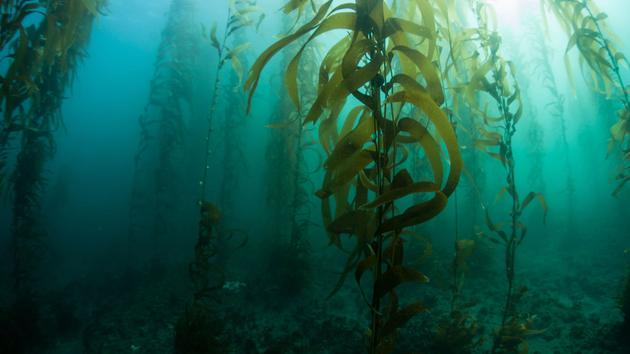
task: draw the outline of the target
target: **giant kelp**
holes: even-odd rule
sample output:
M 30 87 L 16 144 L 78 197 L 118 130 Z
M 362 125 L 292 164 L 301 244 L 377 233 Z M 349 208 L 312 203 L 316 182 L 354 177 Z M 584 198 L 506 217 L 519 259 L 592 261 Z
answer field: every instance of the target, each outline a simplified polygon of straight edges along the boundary
M 149 240 L 144 240 L 153 254 L 154 260 L 160 257 L 161 247 L 167 237 L 172 236 L 176 227 L 173 220 L 178 208 L 178 187 L 181 177 L 175 162 L 182 156 L 184 133 L 193 94 L 192 85 L 192 78 L 196 69 L 194 56 L 200 43 L 201 37 L 196 26 L 191 25 L 195 17 L 195 7 L 193 2 L 188 0 L 176 0 L 171 3 L 169 14 L 159 45 L 149 92 L 149 97 L 143 113 L 139 117 L 140 133 L 139 145 L 134 160 L 134 179 L 130 204 L 129 247 L 138 249 L 139 236 L 143 233 L 153 235 Z
M 212 353 L 225 351 L 217 338 L 221 330 L 214 319 L 214 305 L 217 299 L 213 295 L 214 291 L 221 288 L 224 282 L 223 270 L 211 261 L 220 251 L 219 241 L 221 237 L 219 225 L 222 218 L 221 212 L 216 205 L 208 201 L 207 190 L 210 159 L 214 157 L 210 148 L 218 99 L 221 92 L 221 73 L 226 63 L 231 62 L 233 70 L 240 78 L 242 65 L 238 55 L 248 47 L 248 43 L 234 43 L 230 41 L 241 31 L 256 24 L 251 15 L 261 13 L 255 5 L 255 1 L 233 0 L 229 4 L 222 40 L 218 40 L 216 23 L 208 33 L 204 28 L 203 34 L 209 45 L 213 47 L 218 55 L 212 94 L 206 121 L 207 127 L 204 144 L 202 172 L 199 182 L 198 202 L 199 212 L 197 235 L 193 259 L 189 265 L 189 275 L 194 288 L 193 298 L 178 321 L 175 333 L 175 349 L 177 353 Z M 235 119 L 235 117 L 225 117 L 225 119 Z M 224 148 L 232 148 L 227 144 Z
M 359 287 L 365 271 L 372 270 L 371 297 L 361 290 L 371 312 L 369 352 L 374 353 L 390 352 L 393 348 L 396 329 L 425 308 L 420 302 L 400 308 L 395 290 L 400 283 L 411 282 L 423 283 L 429 279 L 421 272 L 403 265 L 403 229 L 431 219 L 443 209 L 459 178 L 461 163 L 458 146 L 450 122 L 440 107 L 444 99 L 437 71 L 430 62 L 436 54 L 436 33 L 433 9 L 427 1 L 397 3 L 392 8 L 382 0 L 356 0 L 333 7 L 332 1 L 324 2 L 311 20 L 277 42 L 264 51 L 253 66 L 246 84 L 251 98 L 258 84 L 262 70 L 272 57 L 285 47 L 303 36 L 307 39 L 286 69 L 285 82 L 290 96 L 300 113 L 302 108 L 297 82 L 298 69 L 303 52 L 310 41 L 333 30 L 344 30 L 349 32 L 329 50 L 321 62 L 317 99 L 308 108 L 304 122 L 319 122 L 320 141 L 328 156 L 324 164 L 325 174 L 323 186 L 316 194 L 322 199 L 322 214 L 332 244 L 344 249 L 342 235 L 348 235 L 356 241 L 350 252 L 343 274 L 335 289 L 339 288 L 348 274 L 353 271 Z M 433 180 L 415 182 L 407 169 L 401 166 L 404 151 L 417 144 L 422 145 L 433 172 Z M 404 206 L 410 196 L 418 193 L 428 196 L 424 201 L 407 207 L 402 212 L 394 205 Z M 396 15 L 403 12 L 408 16 L 419 15 L 421 25 Z M 445 178 L 444 166 L 450 160 L 450 168 Z M 432 124 L 434 131 L 430 131 L 421 121 Z M 442 142 L 447 155 L 440 155 Z M 344 111 L 346 106 L 354 106 L 346 115 Z M 303 7 L 308 1 L 299 1 Z
M 250 1 L 235 1 L 230 4 L 230 24 L 226 29 L 228 35 L 223 45 L 236 49 L 228 56 L 233 69 L 226 73 L 227 78 L 223 78 L 223 87 L 213 93 L 213 101 L 217 94 L 223 104 L 224 114 L 220 115 L 221 120 L 220 125 L 221 137 L 220 150 L 222 148 L 221 165 L 221 180 L 218 194 L 218 204 L 222 211 L 222 222 L 219 226 L 219 234 L 225 234 L 232 232 L 227 229 L 227 225 L 236 223 L 236 205 L 237 193 L 242 177 L 239 169 L 246 169 L 246 161 L 242 146 L 244 141 L 242 132 L 246 124 L 245 106 L 246 102 L 244 95 L 234 94 L 239 92 L 242 86 L 243 76 L 243 68 L 249 66 L 245 50 L 251 45 L 247 38 L 250 34 L 248 30 L 257 29 L 262 18 L 262 10 L 256 5 L 256 0 Z M 216 75 L 221 75 L 221 69 L 216 70 Z
M 630 171 L 630 87 L 625 84 L 621 71 L 621 64 L 630 64 L 624 54 L 617 49 L 618 47 L 613 40 L 614 36 L 606 26 L 607 14 L 599 11 L 593 1 L 589 0 L 582 1 L 574 0 L 542 0 L 543 9 L 553 13 L 558 21 L 569 37 L 566 49 L 567 54 L 576 47 L 579 53 L 579 67 L 584 77 L 593 89 L 609 97 L 613 97 L 620 102 L 621 106 L 617 114 L 618 122 L 611 127 L 610 131 L 609 154 L 617 147 L 621 155 L 621 165 L 616 176 L 618 184 L 612 194 L 618 195 L 630 178 L 629 169 Z M 565 63 L 570 76 L 570 61 L 567 56 Z
M 12 207 L 11 235 L 14 289 L 16 316 L 26 316 L 24 321 L 18 321 L 7 335 L 14 338 L 6 344 L 13 347 L 0 349 L 16 352 L 24 350 L 24 346 L 35 346 L 42 337 L 33 331 L 38 327 L 39 316 L 35 282 L 37 269 L 46 254 L 45 228 L 42 223 L 40 197 L 44 187 L 44 175 L 46 162 L 54 153 L 54 135 L 61 122 L 60 110 L 66 90 L 71 86 L 80 60 L 85 57 L 94 18 L 103 5 L 105 1 L 61 1 L 52 0 L 43 2 L 25 1 L 1 2 L 2 22 L 1 39 L 2 49 L 9 53 L 6 72 L 2 76 L 0 102 L 3 114 L 0 138 L 0 155 L 8 155 L 5 149 L 12 143 L 11 139 L 15 138 L 15 161 L 9 181 Z M 42 14 L 40 20 L 32 21 L 29 15 L 35 12 Z
M 493 222 L 489 208 L 484 206 L 487 226 L 493 234 L 491 240 L 505 246 L 505 267 L 508 286 L 505 305 L 501 321 L 501 326 L 497 331 L 491 352 L 510 352 L 522 349 L 526 344 L 523 338 L 527 332 L 517 333 L 518 327 L 527 330 L 527 326 L 521 327 L 521 317 L 516 309 L 516 304 L 521 292 L 514 289 L 515 260 L 517 248 L 523 241 L 527 233 L 527 227 L 520 221 L 520 217 L 527 206 L 535 199 L 540 200 L 546 212 L 546 205 L 541 193 L 530 192 L 522 200 L 519 196 L 516 179 L 516 167 L 513 143 L 513 138 L 516 131 L 516 125 L 522 117 L 523 109 L 519 86 L 515 76 L 515 65 L 501 56 L 501 38 L 495 29 L 489 5 L 482 1 L 471 1 L 470 4 L 478 25 L 461 33 L 453 52 L 456 57 L 469 58 L 460 69 L 454 65 L 453 70 L 466 70 L 470 72 L 470 80 L 462 88 L 466 103 L 475 115 L 483 124 L 478 127 L 480 134 L 483 138 L 476 141 L 475 146 L 481 151 L 500 162 L 506 174 L 506 185 L 498 194 L 497 200 L 506 193 L 511 199 L 511 207 L 508 213 L 510 220 L 500 223 Z
M 311 219 L 312 203 L 310 190 L 312 185 L 309 178 L 305 156 L 312 144 L 307 137 L 313 133 L 302 124 L 302 117 L 295 111 L 289 96 L 282 94 L 274 111 L 269 120 L 269 138 L 265 153 L 267 165 L 265 172 L 266 186 L 266 201 L 270 208 L 269 229 L 271 238 L 269 244 L 274 249 L 270 251 L 269 266 L 275 268 L 275 272 L 267 272 L 278 289 L 290 295 L 298 295 L 310 282 L 308 255 L 310 250 L 307 238 Z M 315 42 L 306 48 L 302 64 L 298 69 L 298 84 L 300 95 L 300 100 L 306 104 L 312 103 L 316 97 L 316 89 L 310 84 L 316 80 L 319 67 L 319 48 Z M 283 52 L 282 60 L 284 68 L 290 63 L 297 50 Z M 292 18 L 285 17 L 283 26 L 288 32 L 296 24 Z M 303 25 L 307 17 L 302 17 L 297 23 Z
M 2 103 L 4 118 L 2 126 L 3 149 L 11 136 L 19 137 L 19 149 L 11 179 L 13 190 L 13 226 L 15 247 L 22 248 L 18 243 L 36 241 L 37 215 L 45 161 L 54 150 L 54 133 L 60 122 L 60 109 L 65 91 L 72 83 L 79 60 L 85 57 L 85 48 L 89 40 L 92 23 L 97 9 L 102 6 L 102 2 L 88 2 L 95 7 L 87 7 L 83 1 L 49 1 L 41 4 L 37 11 L 45 12 L 44 17 L 41 21 L 26 27 L 17 24 L 17 18 L 24 19 L 29 13 L 35 11 L 35 4 L 30 2 L 10 2 L 2 5 L 7 14 L 18 13 L 10 26 L 6 22 L 3 27 L 3 42 L 11 41 L 13 48 L 10 63 L 2 81 Z M 16 278 L 23 278 L 28 271 L 23 270 L 15 268 Z M 19 26 L 11 32 L 17 37 L 10 39 L 11 27 Z M 15 6 L 19 10 L 9 11 L 10 6 Z M 22 252 L 15 252 L 15 257 L 21 257 Z M 3 16 L 3 21 L 12 18 Z M 24 262 L 16 260 L 16 265 Z

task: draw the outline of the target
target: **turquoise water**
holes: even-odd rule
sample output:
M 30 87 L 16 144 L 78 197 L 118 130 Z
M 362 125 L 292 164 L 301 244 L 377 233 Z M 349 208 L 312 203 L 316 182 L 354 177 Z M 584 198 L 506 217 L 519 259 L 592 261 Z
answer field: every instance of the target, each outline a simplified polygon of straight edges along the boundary
M 376 241 L 366 242 L 343 282 L 338 282 L 358 238 L 344 233 L 341 250 L 329 238 L 330 225 L 321 209 L 328 155 L 325 119 L 301 125 L 315 94 L 326 50 L 347 34 L 345 29 L 322 34 L 304 54 L 298 76 L 303 106 L 298 115 L 282 78 L 298 46 L 288 46 L 267 63 L 246 114 L 248 94 L 244 87 L 250 69 L 264 49 L 314 16 L 308 1 L 302 18 L 282 13 L 286 1 L 237 2 L 190 0 L 109 0 L 90 24 L 80 29 L 90 35 L 72 76 L 58 92 L 43 83 L 38 89 L 49 97 L 59 94 L 59 106 L 51 106 L 63 123 L 49 129 L 36 114 L 9 111 L 8 98 L 20 90 L 3 88 L 1 139 L 0 264 L 0 353 L 368 353 L 373 312 L 373 264 L 362 270 L 357 263 L 373 254 Z M 490 226 L 510 228 L 512 200 L 506 186 L 506 167 L 479 148 L 483 122 L 461 95 L 472 72 L 439 78 L 446 100 L 438 105 L 455 128 L 464 169 L 444 209 L 425 222 L 403 228 L 404 265 L 427 276 L 394 287 L 401 307 L 420 301 L 424 309 L 393 331 L 394 353 L 627 353 L 629 336 L 623 310 L 628 272 L 630 184 L 615 192 L 628 165 L 619 149 L 628 147 L 628 133 L 609 151 L 609 140 L 624 100 L 615 80 L 630 82 L 628 66 L 620 59 L 618 78 L 611 69 L 612 91 L 594 90 L 588 66 L 580 72 L 580 54 L 576 47 L 565 53 L 569 39 L 551 12 L 544 26 L 538 0 L 488 1 L 496 13 L 496 31 L 501 37 L 500 55 L 513 62 L 524 111 L 512 139 L 515 176 L 521 203 L 530 191 L 541 194 L 518 217 L 528 231 L 516 250 L 513 294 L 516 347 L 499 347 L 507 290 L 505 245 Z M 608 15 L 604 34 L 617 51 L 628 52 L 627 4 L 620 0 L 587 2 Z M 427 154 L 414 146 L 396 171 L 407 169 L 414 181 L 435 179 Z M 453 5 L 452 31 L 479 23 L 466 0 Z M 0 74 L 9 79 L 21 33 L 16 31 L 1 51 Z M 445 176 L 455 171 L 453 157 L 425 116 L 418 118 L 436 138 Z M 444 22 L 438 19 L 439 55 L 433 56 L 431 67 L 439 72 L 448 56 Z M 50 1 L 23 20 L 22 27 L 35 29 L 56 2 Z M 398 200 L 392 215 L 429 197 L 419 193 Z M 28 140 L 20 119 L 32 119 L 33 131 L 46 131 L 46 136 Z M 393 296 L 389 292 L 375 313 L 386 321 Z M 357 100 L 350 97 L 336 125 L 339 131 Z M 477 91 L 472 97 L 494 114 L 493 101 Z M 46 142 L 43 151 L 23 155 L 33 141 Z M 222 65 L 212 36 L 214 27 L 225 60 Z M 472 247 L 454 252 L 456 240 L 469 240 Z M 244 11 L 248 21 L 236 26 L 234 11 Z M 27 161 L 42 161 L 42 168 L 19 164 L 21 155 Z M 21 107 L 26 111 L 38 105 L 30 97 Z M 211 241 L 203 248 L 204 222 Z M 365 220 L 355 216 L 353 227 L 365 226 Z M 95 1 L 70 1 L 80 7 Z M 344 207 L 331 199 L 335 213 Z M 200 216 L 199 203 L 205 204 L 207 213 Z M 438 1 L 428 1 L 439 15 Z M 33 49 L 22 61 L 37 57 Z M 416 43 L 418 50 L 427 51 L 424 43 Z M 411 19 L 423 25 L 418 13 Z M 358 192 L 348 192 L 351 203 Z

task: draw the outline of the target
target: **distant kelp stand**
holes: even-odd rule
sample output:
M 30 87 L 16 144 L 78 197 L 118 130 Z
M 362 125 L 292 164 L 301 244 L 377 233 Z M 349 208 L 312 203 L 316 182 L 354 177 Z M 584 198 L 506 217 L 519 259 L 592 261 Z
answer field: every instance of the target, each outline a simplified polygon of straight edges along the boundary
M 308 175 L 319 169 L 322 161 L 316 161 L 319 166 L 307 167 L 306 155 L 315 148 L 314 142 L 309 137 L 312 131 L 303 125 L 301 113 L 295 111 L 292 101 L 285 93 L 279 93 L 277 103 L 267 125 L 269 132 L 269 138 L 265 152 L 266 166 L 265 174 L 266 186 L 266 202 L 269 207 L 269 243 L 271 248 L 267 263 L 268 267 L 264 271 L 270 278 L 271 286 L 289 296 L 299 296 L 312 282 L 311 264 L 309 259 L 310 249 L 308 234 L 312 222 L 311 215 L 314 204 L 312 198 L 312 184 Z M 312 84 L 318 78 L 320 50 L 315 42 L 306 48 L 302 64 L 298 69 L 298 83 L 301 101 L 307 104 L 315 100 L 317 93 Z M 283 20 L 283 27 L 287 33 L 297 24 L 302 25 L 309 19 L 304 15 L 296 21 L 288 16 Z M 297 49 L 283 51 L 281 69 L 289 65 Z
M 0 342 L 10 348 L 0 347 L 0 351 L 18 352 L 39 344 L 43 333 L 37 333 L 39 315 L 37 301 L 36 273 L 46 253 L 45 231 L 40 198 L 45 186 L 44 174 L 46 163 L 53 155 L 55 150 L 55 132 L 61 124 L 61 108 L 66 91 L 72 84 L 79 62 L 85 57 L 94 19 L 104 5 L 104 1 L 62 1 L 53 0 L 45 2 L 25 1 L 10 1 L 1 3 L 2 25 L 0 32 L 0 43 L 3 53 L 8 53 L 6 71 L 2 72 L 0 103 L 3 119 L 0 125 L 0 187 L 8 189 L 12 206 L 11 232 L 13 284 L 17 321 L 6 334 L 10 340 Z M 12 172 L 7 176 L 5 170 L 8 158 L 15 148 L 15 161 Z M 33 21 L 33 13 L 38 13 L 41 18 Z
M 185 142 L 184 132 L 193 98 L 193 78 L 196 67 L 195 56 L 201 43 L 201 35 L 197 26 L 193 25 L 196 8 L 192 0 L 175 0 L 171 3 L 168 19 L 163 31 L 158 49 L 149 91 L 149 97 L 143 113 L 139 116 L 140 134 L 139 143 L 134 159 L 134 174 L 129 213 L 128 243 L 129 253 L 136 252 L 140 249 L 148 249 L 155 266 L 163 257 L 164 245 L 168 238 L 173 237 L 177 229 L 176 220 L 179 202 L 179 188 L 182 178 L 177 163 L 181 159 L 183 146 Z M 137 254 L 130 254 L 130 260 L 139 258 Z M 151 235 L 141 243 L 140 236 Z
M 621 163 L 615 178 L 618 183 L 612 195 L 618 195 L 630 178 L 630 87 L 624 82 L 622 72 L 622 64 L 628 67 L 630 63 L 624 54 L 618 50 L 618 46 L 612 38 L 615 38 L 606 25 L 607 14 L 599 11 L 593 0 L 542 0 L 543 11 L 553 13 L 561 26 L 569 37 L 568 43 L 565 51 L 565 61 L 569 76 L 571 78 L 571 67 L 568 54 L 576 47 L 579 53 L 579 68 L 592 89 L 604 95 L 608 98 L 615 98 L 621 105 L 617 113 L 618 117 L 617 123 L 610 128 L 610 140 L 608 146 L 609 155 L 617 148 L 621 156 Z M 546 20 L 546 13 L 542 13 Z
M 211 38 L 220 58 L 223 50 L 227 54 L 221 59 L 224 63 L 219 62 L 215 71 L 216 75 L 211 107 L 215 107 L 224 113 L 218 115 L 221 134 L 217 135 L 215 139 L 220 141 L 217 151 L 222 149 L 221 156 L 216 157 L 220 172 L 220 183 L 218 193 L 218 202 L 222 215 L 222 221 L 218 226 L 218 233 L 222 235 L 239 234 L 246 235 L 246 230 L 229 228 L 237 223 L 238 217 L 237 201 L 239 188 L 243 178 L 241 171 L 247 170 L 247 163 L 243 146 L 244 141 L 242 132 L 246 126 L 246 97 L 241 94 L 244 72 L 244 67 L 249 66 L 247 51 L 251 44 L 248 40 L 251 31 L 258 29 L 264 15 L 256 0 L 248 1 L 235 1 L 229 2 L 228 25 L 225 29 L 227 35 L 222 45 L 224 49 L 217 48 L 216 39 Z M 226 72 L 221 69 L 227 60 L 233 69 Z M 217 98 L 222 102 L 221 107 L 217 102 Z M 218 77 L 223 73 L 224 77 Z
M 472 229 L 462 232 L 462 216 L 460 212 L 460 196 L 463 190 L 460 184 L 451 198 L 454 225 L 453 258 L 450 265 L 451 277 L 451 293 L 450 310 L 447 314 L 445 319 L 439 321 L 431 347 L 433 351 L 445 354 L 454 353 L 469 353 L 482 344 L 484 340 L 480 336 L 478 321 L 466 311 L 468 306 L 461 296 L 468 270 L 468 262 L 474 251 L 476 246 L 475 240 L 470 238 L 473 234 Z M 461 65 L 460 58 L 455 58 L 456 35 L 464 26 L 453 3 L 438 2 L 436 13 L 436 24 L 441 45 L 441 51 L 439 57 L 434 62 L 439 71 L 445 98 L 443 108 L 447 115 L 460 144 L 464 144 L 459 135 L 468 140 L 474 139 L 466 125 L 472 122 L 464 121 L 464 117 L 468 114 L 459 115 L 463 107 L 459 105 L 461 98 L 460 81 L 464 80 L 465 72 L 458 72 L 454 78 L 451 74 L 455 71 L 454 66 Z M 475 217 L 472 211 L 461 208 L 471 214 L 473 221 Z M 476 188 L 475 181 L 471 180 L 472 187 Z M 474 205 L 473 210 L 479 206 L 478 202 Z M 460 124 L 463 128 L 458 130 Z M 468 238 L 462 235 L 467 234 Z
M 525 64 L 532 67 L 535 76 L 541 83 L 547 93 L 548 100 L 545 106 L 545 113 L 539 112 L 540 115 L 549 115 L 559 126 L 562 146 L 564 157 L 564 172 L 566 175 L 566 180 L 565 184 L 567 197 L 566 202 L 566 206 L 568 215 L 567 222 L 569 228 L 573 227 L 575 222 L 574 217 L 575 186 L 568 139 L 568 126 L 565 114 L 565 97 L 560 91 L 552 65 L 551 50 L 545 41 L 539 40 L 545 36 L 539 19 L 532 19 L 529 23 L 526 35 L 532 51 L 532 59 Z M 572 232 L 570 229 L 566 232 L 571 236 Z
M 322 215 L 332 244 L 342 247 L 342 235 L 351 236 L 356 242 L 349 255 L 341 277 L 333 292 L 338 290 L 349 273 L 353 272 L 371 314 L 368 351 L 372 353 L 385 353 L 393 351 L 397 329 L 426 307 L 419 302 L 401 308 L 395 291 L 399 284 L 409 282 L 424 283 L 429 280 L 423 273 L 403 265 L 405 228 L 425 222 L 441 212 L 458 182 L 462 163 L 453 128 L 441 107 L 444 98 L 437 71 L 431 62 L 436 54 L 435 16 L 431 5 L 425 1 L 398 2 L 392 8 L 383 0 L 357 0 L 333 6 L 332 1 L 325 2 L 318 8 L 314 17 L 264 51 L 253 66 L 246 84 L 251 98 L 258 85 L 261 72 L 272 57 L 285 47 L 303 37 L 307 38 L 286 69 L 285 84 L 298 112 L 303 111 L 298 86 L 298 68 L 305 49 L 311 40 L 335 30 L 349 32 L 327 52 L 320 64 L 317 99 L 308 107 L 304 122 L 320 122 L 319 135 L 321 143 L 328 156 L 324 164 L 325 174 L 323 186 L 317 193 L 322 202 Z M 422 146 L 433 171 L 433 180 L 415 182 L 407 169 L 403 167 L 405 152 L 418 145 Z M 370 292 L 364 292 L 360 281 L 368 270 L 373 272 Z M 285 7 L 286 13 L 311 4 L 307 1 L 291 1 Z M 414 194 L 422 194 L 427 199 L 417 204 L 409 204 Z M 403 14 L 413 18 L 414 22 L 397 16 Z M 429 132 L 428 125 L 436 129 Z M 445 178 L 445 168 L 450 165 Z

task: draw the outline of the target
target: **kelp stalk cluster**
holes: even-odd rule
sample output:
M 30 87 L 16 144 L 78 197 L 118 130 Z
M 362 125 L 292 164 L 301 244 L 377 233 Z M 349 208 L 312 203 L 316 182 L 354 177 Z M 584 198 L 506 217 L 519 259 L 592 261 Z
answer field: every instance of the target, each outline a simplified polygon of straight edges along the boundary
M 425 283 L 429 279 L 421 272 L 403 265 L 403 246 L 404 228 L 419 224 L 434 217 L 444 208 L 458 181 L 461 168 L 461 159 L 453 128 L 441 107 L 444 98 L 437 71 L 430 61 L 436 54 L 434 9 L 425 1 L 398 2 L 392 8 L 383 0 L 357 0 L 343 3 L 334 7 L 332 1 L 323 2 L 312 19 L 264 51 L 252 68 L 246 86 L 250 93 L 250 100 L 258 84 L 262 70 L 272 57 L 289 44 L 303 37 L 307 38 L 288 66 L 285 75 L 285 82 L 290 96 L 299 112 L 301 105 L 297 82 L 300 59 L 310 41 L 333 30 L 342 30 L 350 32 L 328 50 L 321 62 L 316 100 L 309 106 L 304 123 L 320 121 L 320 141 L 328 156 L 324 164 L 325 174 L 323 186 L 316 194 L 322 201 L 322 215 L 332 243 L 342 248 L 342 234 L 351 235 L 356 240 L 334 292 L 339 289 L 352 270 L 371 314 L 370 335 L 368 348 L 370 353 L 384 353 L 393 351 L 396 329 L 425 308 L 421 303 L 414 303 L 400 309 L 395 290 L 399 284 L 407 282 Z M 416 144 L 422 145 L 433 170 L 434 180 L 415 182 L 407 169 L 403 167 L 405 152 Z M 372 272 L 371 297 L 362 290 L 361 281 L 367 270 Z M 427 198 L 399 212 L 401 207 L 418 192 Z M 309 1 L 291 1 L 285 7 L 286 11 L 302 9 Z M 416 18 L 422 25 L 397 16 L 400 12 Z M 435 131 L 430 132 L 421 122 L 434 125 Z M 444 167 L 449 163 L 448 177 L 444 178 Z M 344 107 L 353 104 L 353 108 L 343 115 Z M 439 142 L 444 143 L 445 154 L 441 154 Z M 411 43 L 423 43 L 412 48 Z

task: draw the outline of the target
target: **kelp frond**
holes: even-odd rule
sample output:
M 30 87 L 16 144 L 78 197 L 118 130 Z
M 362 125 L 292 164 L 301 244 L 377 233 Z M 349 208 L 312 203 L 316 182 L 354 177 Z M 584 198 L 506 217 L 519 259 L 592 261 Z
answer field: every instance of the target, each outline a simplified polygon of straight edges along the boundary
M 403 242 L 401 232 L 404 228 L 422 223 L 434 217 L 444 208 L 459 179 L 462 162 L 453 128 L 441 107 L 444 98 L 438 72 L 431 62 L 437 53 L 434 8 L 426 1 L 408 1 L 406 16 L 414 16 L 415 21 L 400 17 L 382 0 L 357 0 L 334 6 L 332 0 L 322 4 L 312 19 L 278 41 L 263 52 L 252 67 L 245 86 L 250 93 L 249 108 L 263 69 L 278 52 L 301 38 L 306 38 L 285 71 L 285 86 L 298 111 L 303 112 L 298 87 L 298 68 L 305 49 L 311 41 L 332 31 L 346 31 L 350 33 L 333 45 L 321 61 L 316 100 L 305 109 L 304 123 L 319 123 L 319 139 L 328 156 L 324 163 L 325 175 L 323 184 L 317 195 L 322 201 L 322 215 L 332 243 L 342 248 L 341 235 L 352 235 L 356 241 L 335 291 L 339 288 L 348 274 L 354 270 L 359 287 L 366 271 L 373 270 L 371 299 L 364 293 L 372 313 L 370 353 L 383 353 L 392 351 L 394 331 L 425 307 L 417 302 L 400 309 L 394 289 L 404 282 L 424 283 L 429 279 L 421 272 L 403 265 Z M 429 180 L 415 181 L 407 169 L 402 166 L 404 152 L 415 146 L 422 147 L 434 175 Z M 404 205 L 416 195 L 422 196 L 419 202 L 400 211 L 394 204 Z M 391 301 L 385 312 L 380 308 L 387 295 Z M 350 106 L 347 116 L 340 113 Z M 424 119 L 431 125 L 431 129 L 426 128 Z

